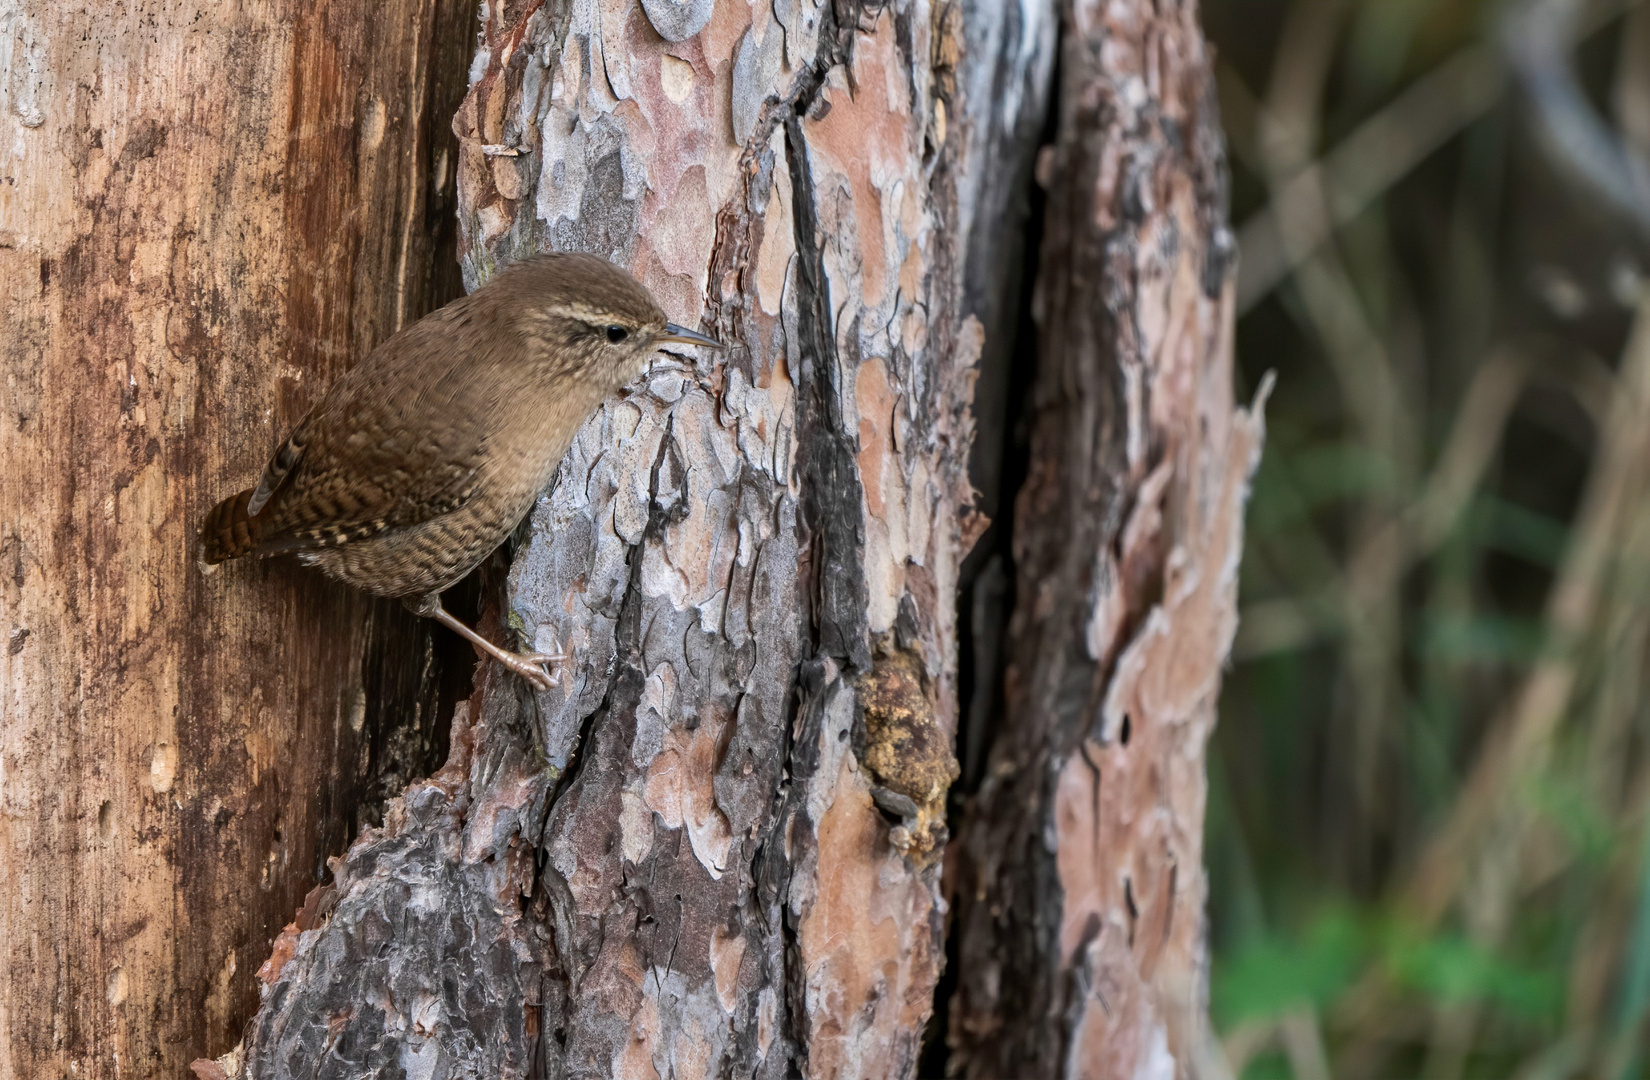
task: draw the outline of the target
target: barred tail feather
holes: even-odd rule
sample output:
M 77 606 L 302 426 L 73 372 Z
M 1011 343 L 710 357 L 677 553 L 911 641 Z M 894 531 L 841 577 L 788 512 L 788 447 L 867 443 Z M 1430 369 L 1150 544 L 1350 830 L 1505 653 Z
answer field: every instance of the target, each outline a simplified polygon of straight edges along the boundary
M 201 533 L 202 555 L 206 564 L 216 564 L 252 553 L 259 541 L 259 522 L 248 514 L 248 504 L 253 495 L 253 489 L 247 489 L 221 502 L 209 512 L 203 524 Z

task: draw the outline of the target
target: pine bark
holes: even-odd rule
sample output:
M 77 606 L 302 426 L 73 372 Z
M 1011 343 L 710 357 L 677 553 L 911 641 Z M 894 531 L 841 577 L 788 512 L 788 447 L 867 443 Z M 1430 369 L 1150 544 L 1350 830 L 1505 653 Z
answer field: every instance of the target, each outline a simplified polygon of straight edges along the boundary
M 1018 111 L 1040 109 L 1053 27 L 991 6 L 611 3 L 588 7 L 517 2 L 488 9 L 472 90 L 457 119 L 467 282 L 527 250 L 591 250 L 633 268 L 679 322 L 703 323 L 732 349 L 684 370 L 658 372 L 585 426 L 515 555 L 500 623 L 538 646 L 560 641 L 576 655 L 565 686 L 538 696 L 490 672 L 456 724 L 452 762 L 350 850 L 332 892 L 282 940 L 243 1059 L 250 1075 L 306 1075 L 336 1059 L 350 1076 L 426 1067 L 438 1075 L 912 1075 L 943 965 L 945 910 L 941 876 L 958 698 L 955 598 L 960 563 L 981 527 L 968 481 L 973 379 L 986 328 L 964 306 L 961 249 L 970 239 L 989 251 L 1007 222 L 979 213 L 1007 196 L 980 191 L 987 147 L 1017 153 L 1024 178 L 1034 149 Z M 969 28 L 993 49 L 968 48 Z
M 340 3 L 196 5 L 143 1 L 127 4 L 0 3 L 0 566 L 0 1078 L 181 1076 L 192 1058 L 233 1047 L 259 997 L 254 973 L 326 858 L 348 841 L 364 808 L 427 770 L 439 679 L 416 621 L 281 562 L 201 573 L 192 554 L 199 518 L 215 499 L 254 477 L 281 434 L 357 356 L 458 289 L 456 276 L 431 273 L 444 235 L 451 259 L 454 182 L 446 125 L 460 95 L 473 8 L 454 0 L 395 0 L 368 8 Z
M 1204 747 L 1214 724 L 1221 672 L 1234 635 L 1243 507 L 1262 436 L 1259 412 L 1233 408 L 1231 372 L 1235 246 L 1227 226 L 1226 177 L 1210 62 L 1191 0 L 1150 4 L 1069 0 L 1063 5 L 1057 136 L 1037 168 L 1048 199 L 1035 299 L 1036 369 L 1028 406 L 1029 462 L 1014 510 L 1012 552 L 1017 596 L 1008 630 L 999 729 L 955 850 L 959 987 L 951 1003 L 952 1069 L 965 1076 L 1128 1077 L 1221 1076 L 1225 1071 L 1208 1027 L 1202 831 L 1205 800 Z

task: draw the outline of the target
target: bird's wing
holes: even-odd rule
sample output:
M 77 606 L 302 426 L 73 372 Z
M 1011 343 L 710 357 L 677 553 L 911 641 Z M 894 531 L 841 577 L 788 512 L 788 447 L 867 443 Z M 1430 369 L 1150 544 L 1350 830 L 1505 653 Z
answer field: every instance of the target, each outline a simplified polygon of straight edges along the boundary
M 305 465 L 272 504 L 269 527 L 260 532 L 258 554 L 267 555 L 337 546 L 436 518 L 461 508 L 473 494 L 482 467 L 478 450 L 420 462 L 402 459 L 392 464 L 376 454 L 368 458 L 306 455 Z
M 337 383 L 292 434 L 270 462 L 253 498 L 270 489 L 260 510 L 258 554 L 266 555 L 336 546 L 435 518 L 462 507 L 476 490 L 488 457 L 485 431 L 451 423 L 451 387 L 464 384 L 465 351 L 439 323 L 425 321 L 390 339 Z
M 302 458 L 306 447 L 306 434 L 309 418 L 307 417 L 292 431 L 269 461 L 247 505 L 247 515 L 256 516 L 280 488 L 282 483 Z

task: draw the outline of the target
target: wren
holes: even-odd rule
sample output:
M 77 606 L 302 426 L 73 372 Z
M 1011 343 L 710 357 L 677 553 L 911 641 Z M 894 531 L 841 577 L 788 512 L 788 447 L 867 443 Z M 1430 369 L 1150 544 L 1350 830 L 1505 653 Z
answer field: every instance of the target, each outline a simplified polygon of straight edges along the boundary
M 528 257 L 502 270 L 481 287 L 393 335 L 337 381 L 275 451 L 256 486 L 220 502 L 203 520 L 200 557 L 209 565 L 248 555 L 266 557 L 291 553 L 342 582 L 379 596 L 399 598 L 414 614 L 434 618 L 543 690 L 558 680 L 542 666 L 567 659 L 560 653 L 515 653 L 493 644 L 444 610 L 440 597 L 503 542 L 546 488 L 577 430 L 602 401 L 641 375 L 653 350 L 671 343 L 721 348 L 716 340 L 669 322 L 649 291 L 624 270 L 594 255 L 560 254 Z

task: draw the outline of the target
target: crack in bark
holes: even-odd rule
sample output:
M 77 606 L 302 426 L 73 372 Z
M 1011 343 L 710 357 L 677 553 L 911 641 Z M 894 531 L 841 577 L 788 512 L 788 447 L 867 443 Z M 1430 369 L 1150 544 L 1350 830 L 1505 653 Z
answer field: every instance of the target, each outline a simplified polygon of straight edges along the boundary
M 798 465 L 803 477 L 802 504 L 804 524 L 821 554 L 813 566 L 816 603 L 813 616 L 818 654 L 843 659 L 850 670 L 868 670 L 871 659 L 865 617 L 867 594 L 863 568 L 863 491 L 858 473 L 851 436 L 846 432 L 834 373 L 840 362 L 830 321 L 830 298 L 818 238 L 812 176 L 800 120 L 794 114 L 785 123 L 788 162 L 791 174 L 798 265 L 804 298 L 798 314 L 800 375 L 805 388 L 798 401 Z

